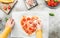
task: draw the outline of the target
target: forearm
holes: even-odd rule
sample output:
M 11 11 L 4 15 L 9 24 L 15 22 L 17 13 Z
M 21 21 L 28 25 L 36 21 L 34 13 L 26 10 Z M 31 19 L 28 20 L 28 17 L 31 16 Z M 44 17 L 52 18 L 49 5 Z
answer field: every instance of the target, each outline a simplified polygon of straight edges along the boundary
M 42 38 L 42 29 L 38 29 L 36 32 L 36 38 Z
M 7 38 L 10 32 L 11 32 L 11 28 L 9 27 L 5 27 L 5 30 L 2 32 L 1 37 L 3 38 Z

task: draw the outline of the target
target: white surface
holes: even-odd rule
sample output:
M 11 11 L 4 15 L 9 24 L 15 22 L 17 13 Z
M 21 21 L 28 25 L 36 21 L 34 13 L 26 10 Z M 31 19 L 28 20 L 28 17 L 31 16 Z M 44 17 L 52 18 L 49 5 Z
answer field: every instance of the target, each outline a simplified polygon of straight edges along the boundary
M 51 26 L 50 24 L 51 31 L 53 27 L 54 29 L 54 25 L 55 25 L 59 24 L 58 25 L 60 24 L 59 20 L 60 22 L 60 5 L 59 7 L 55 9 L 51 9 L 45 6 L 47 5 L 44 4 L 44 0 L 37 0 L 37 1 L 39 5 L 29 11 L 37 11 L 37 10 L 41 11 L 45 10 L 50 11 L 47 13 L 52 12 L 53 12 L 57 15 L 54 17 L 48 17 L 52 19 L 48 19 L 51 21 Z M 25 3 L 24 5 L 24 0 L 18 0 L 18 1 L 11 13 L 18 13 L 18 10 L 20 14 L 21 12 L 22 11 L 28 11 L 26 8 Z M 6 15 L 3 11 L 0 10 L 0 18 L 4 18 Z M 44 38 L 45 38 L 49 36 L 44 36 Z M 46 14 L 45 12 L 44 15 Z M 46 30 L 45 32 L 47 33 Z M 18 32 L 17 34 L 19 35 Z M 17 16 L 16 14 L 15 16 Z M 47 28 L 49 28 L 48 26 Z M 40 13 L 40 12 L 39 11 L 39 13 Z M 52 27 L 52 28 L 51 29 L 51 27 Z M 16 36 L 16 38 L 17 38 L 17 37 Z
M 49 38 L 60 38 L 60 10 L 56 10 L 52 12 L 56 15 L 54 16 L 50 16 L 49 19 L 49 36 L 50 34 Z
M 36 38 L 36 37 L 35 33 L 34 35 L 31 35 L 31 37 L 27 36 L 26 34 L 22 29 L 20 25 L 20 20 L 23 15 L 32 16 L 36 15 L 37 16 L 41 19 L 43 26 L 43 38 L 48 38 L 48 33 L 49 21 L 48 23 L 49 19 L 48 11 L 24 11 L 22 12 L 14 12 L 12 15 L 13 20 L 14 19 L 16 24 L 11 34 L 11 37 L 17 37 L 30 38 Z
M 15 11 L 27 11 L 27 9 L 25 5 L 24 0 L 18 0 L 18 2 L 15 7 L 14 10 Z M 43 7 L 44 1 L 42 0 L 35 0 L 38 2 L 38 6 L 37 6 L 30 10 L 38 10 L 36 9 L 40 10 L 44 9 L 44 5 Z

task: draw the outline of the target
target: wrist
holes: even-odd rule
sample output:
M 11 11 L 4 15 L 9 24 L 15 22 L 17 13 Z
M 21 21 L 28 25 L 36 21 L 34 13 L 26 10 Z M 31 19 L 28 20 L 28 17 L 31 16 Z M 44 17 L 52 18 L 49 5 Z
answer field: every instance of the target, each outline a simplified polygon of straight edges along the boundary
M 9 25 L 6 25 L 5 28 L 11 28 L 9 29 L 13 28 Z
M 42 30 L 42 23 L 40 26 L 38 23 L 37 30 Z
M 41 30 L 43 28 L 41 26 L 37 26 L 37 30 Z

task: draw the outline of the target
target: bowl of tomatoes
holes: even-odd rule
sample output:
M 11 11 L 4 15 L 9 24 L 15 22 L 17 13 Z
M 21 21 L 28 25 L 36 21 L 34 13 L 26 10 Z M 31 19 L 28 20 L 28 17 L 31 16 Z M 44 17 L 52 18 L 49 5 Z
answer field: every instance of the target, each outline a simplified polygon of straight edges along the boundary
M 56 8 L 59 4 L 59 1 L 57 0 L 45 0 L 46 3 L 48 7 L 52 8 Z

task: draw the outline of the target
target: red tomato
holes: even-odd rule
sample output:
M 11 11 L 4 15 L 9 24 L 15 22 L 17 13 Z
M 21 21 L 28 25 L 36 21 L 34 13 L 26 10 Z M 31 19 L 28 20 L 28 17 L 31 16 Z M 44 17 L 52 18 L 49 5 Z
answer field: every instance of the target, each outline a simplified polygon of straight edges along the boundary
M 8 4 L 8 10 L 12 9 L 11 8 L 10 4 L 9 6 Z
M 30 21 L 29 24 L 32 24 L 34 22 Z
M 29 29 L 29 30 L 33 30 L 30 26 Z
M 48 2 L 48 6 L 51 6 L 51 2 Z
M 21 21 L 21 25 L 24 25 L 23 21 Z
M 33 29 L 32 32 L 36 31 L 36 29 Z
M 5 6 L 2 7 L 4 8 L 2 9 L 7 10 L 7 7 Z
M 29 31 L 27 30 L 24 31 L 29 34 Z
M 25 18 L 22 19 L 25 23 L 26 19 Z
M 31 32 L 32 33 L 37 29 L 30 27 L 29 29 Z
M 27 20 L 31 20 L 31 18 L 29 17 L 27 17 Z
M 33 33 L 29 30 L 25 30 L 26 34 L 27 32 L 29 36 L 31 34 Z
M 33 27 L 36 28 L 37 24 L 33 24 L 32 28 Z
M 53 1 L 55 0 L 51 0 L 49 1 Z
M 55 2 L 54 5 L 57 6 L 57 4 L 59 3 Z
M 48 0 L 48 6 L 53 6 L 51 7 L 57 6 L 58 2 L 54 2 L 54 0 L 50 0 L 49 2 Z
M 25 29 L 28 27 L 26 23 L 23 27 Z

